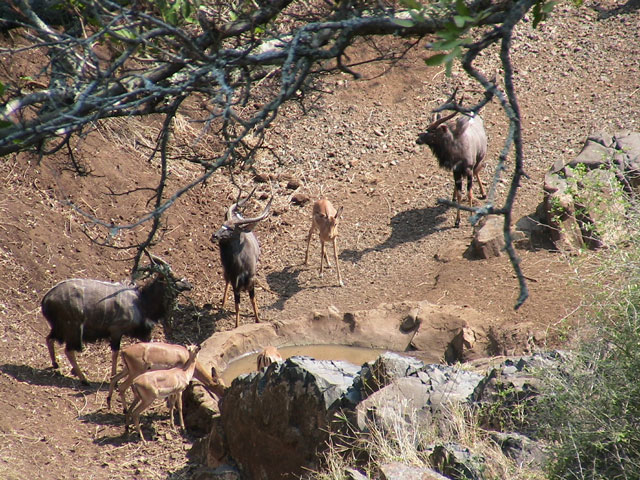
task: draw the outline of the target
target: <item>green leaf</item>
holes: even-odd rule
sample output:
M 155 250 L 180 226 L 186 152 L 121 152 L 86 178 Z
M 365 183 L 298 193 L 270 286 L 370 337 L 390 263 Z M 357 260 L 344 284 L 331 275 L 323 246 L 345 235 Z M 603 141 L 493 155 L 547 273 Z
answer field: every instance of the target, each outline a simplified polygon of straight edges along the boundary
M 402 27 L 409 28 L 414 26 L 415 24 L 414 20 L 394 18 L 392 21 L 395 24 Z
M 0 96 L 1 96 L 5 93 L 6 89 L 6 87 L 1 81 L 0 84 Z
M 452 39 L 447 41 L 442 42 L 438 42 L 433 45 L 434 49 L 439 50 L 450 50 L 457 47 L 462 44 L 462 39 L 458 37 L 456 37 Z
M 128 28 L 124 27 L 118 29 L 117 32 L 119 36 L 132 40 L 137 38 L 137 36 L 136 32 Z
M 532 24 L 533 28 L 537 28 L 540 22 L 546 20 L 546 19 L 553 9 L 560 1 L 553 0 L 546 2 L 543 0 L 539 0 L 533 7 L 532 12 L 533 16 L 533 20 Z
M 465 16 L 470 16 L 470 11 L 466 4 L 465 4 L 464 0 L 456 0 L 456 9 L 459 14 Z
M 14 125 L 12 122 L 4 120 L 0 120 L 0 128 L 6 128 L 10 127 Z
M 464 27 L 465 23 L 465 18 L 461 16 L 457 15 L 453 17 L 454 21 L 457 27 L 462 28 Z
M 428 66 L 436 66 L 442 64 L 446 59 L 448 54 L 440 53 L 439 54 L 435 54 L 425 59 L 425 64 Z
M 449 61 L 461 56 L 462 50 L 460 46 L 458 45 L 450 52 L 448 53 L 446 57 L 447 57 L 446 61 Z
M 447 77 L 451 77 L 452 69 L 452 60 L 447 60 L 445 63 L 445 74 Z
M 448 41 L 456 39 L 462 34 L 463 30 L 458 28 L 452 23 L 445 26 L 445 29 L 437 32 L 436 33 L 437 36 L 444 39 Z M 452 25 L 449 29 L 448 25 Z

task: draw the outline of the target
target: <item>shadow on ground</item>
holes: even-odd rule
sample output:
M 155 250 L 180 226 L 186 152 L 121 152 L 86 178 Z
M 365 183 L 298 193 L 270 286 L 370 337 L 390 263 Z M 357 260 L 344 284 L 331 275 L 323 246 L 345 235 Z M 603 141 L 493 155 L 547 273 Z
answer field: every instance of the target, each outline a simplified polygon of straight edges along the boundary
M 437 205 L 432 207 L 408 210 L 400 212 L 391 218 L 391 234 L 384 242 L 373 247 L 369 247 L 361 250 L 345 249 L 339 254 L 342 260 L 356 263 L 360 261 L 365 255 L 374 251 L 382 251 L 387 249 L 391 249 L 403 244 L 418 241 L 442 229 L 443 228 L 438 226 L 447 221 L 447 207 L 441 205 Z
M 75 389 L 80 390 L 83 394 L 94 393 L 100 389 L 104 384 L 103 382 L 89 382 L 89 385 L 84 385 L 76 378 L 64 375 L 59 370 L 51 368 L 41 369 L 25 365 L 4 364 L 0 366 L 0 371 L 8 375 L 21 382 L 39 386 L 49 386 Z

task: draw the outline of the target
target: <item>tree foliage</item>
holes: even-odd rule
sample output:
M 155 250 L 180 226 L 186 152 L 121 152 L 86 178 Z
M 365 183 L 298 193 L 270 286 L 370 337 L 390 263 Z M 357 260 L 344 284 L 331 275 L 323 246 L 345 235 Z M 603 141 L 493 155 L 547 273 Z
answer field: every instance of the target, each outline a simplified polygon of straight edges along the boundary
M 152 156 L 159 156 L 163 167 L 155 194 L 155 207 L 135 225 L 152 220 L 147 242 L 140 246 L 140 251 L 152 242 L 162 214 L 176 199 L 223 167 L 249 165 L 269 126 L 276 118 L 280 107 L 313 87 L 314 79 L 333 70 L 358 75 L 349 63 L 344 51 L 362 38 L 373 39 L 391 35 L 418 39 L 434 33 L 438 39 L 430 45 L 433 50 L 441 50 L 426 61 L 432 64 L 444 62 L 449 70 L 454 59 L 461 58 L 464 69 L 483 86 L 487 94 L 481 103 L 465 108 L 453 102 L 439 108 L 478 112 L 488 101 L 497 96 L 510 122 L 509 136 L 503 148 L 498 173 L 504 169 L 507 156 L 513 149 L 515 166 L 509 194 L 503 206 L 495 208 L 492 197 L 475 215 L 504 214 L 507 249 L 518 276 L 521 289 L 517 307 L 527 298 L 527 290 L 510 237 L 511 209 L 524 170 L 519 111 L 509 55 L 513 27 L 533 8 L 534 21 L 541 21 L 553 4 L 542 0 L 443 0 L 430 3 L 406 0 L 399 4 L 391 0 L 211 0 L 9 0 L 0 6 L 0 29 L 20 38 L 15 47 L 4 47 L 1 52 L 5 57 L 43 51 L 45 59 L 37 76 L 26 82 L 0 84 L 0 156 L 33 149 L 43 156 L 67 147 L 72 138 L 84 135 L 98 121 L 110 118 L 158 114 L 164 116 L 164 126 Z M 193 155 L 186 160 L 202 165 L 202 176 L 172 193 L 165 192 L 167 152 L 173 120 L 185 100 L 198 94 L 206 100 L 206 117 L 201 119 L 203 132 L 215 132 L 223 142 L 213 159 Z M 499 44 L 503 70 L 502 91 L 495 79 L 490 80 L 473 65 L 477 54 L 494 44 Z M 386 52 L 371 61 L 394 58 L 404 52 Z M 112 232 L 132 226 L 103 223 Z

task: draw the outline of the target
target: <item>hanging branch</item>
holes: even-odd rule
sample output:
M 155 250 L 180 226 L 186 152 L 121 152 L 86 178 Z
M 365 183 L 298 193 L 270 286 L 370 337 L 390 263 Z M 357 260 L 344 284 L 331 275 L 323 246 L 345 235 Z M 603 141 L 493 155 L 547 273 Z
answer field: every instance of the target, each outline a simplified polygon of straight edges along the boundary
M 18 29 L 30 45 L 1 51 L 8 60 L 31 49 L 40 49 L 49 55 L 33 85 L 49 80 L 45 88 L 27 92 L 15 85 L 0 85 L 0 156 L 36 148 L 43 155 L 54 151 L 100 119 L 162 114 L 165 119 L 152 154 L 160 153 L 161 171 L 153 199 L 153 209 L 126 226 L 103 221 L 70 203 L 72 207 L 96 225 L 107 229 L 109 240 L 123 230 L 130 230 L 152 220 L 145 240 L 137 246 L 136 267 L 143 249 L 153 243 L 161 227 L 161 216 L 180 197 L 209 178 L 218 168 L 251 163 L 266 129 L 276 120 L 280 107 L 311 86 L 315 76 L 338 70 L 357 76 L 354 65 L 345 63 L 345 52 L 358 38 L 389 35 L 414 38 L 445 31 L 453 37 L 431 45 L 455 45 L 449 54 L 440 54 L 448 66 L 466 48 L 462 67 L 486 89 L 483 101 L 468 109 L 455 105 L 461 112 L 478 111 L 496 96 L 509 120 L 509 132 L 499 158 L 496 178 L 504 171 L 509 152 L 514 149 L 515 170 L 504 206 L 494 207 L 495 179 L 486 205 L 475 209 L 474 222 L 482 215 L 497 214 L 504 215 L 506 249 L 520 283 L 519 307 L 527 299 L 527 286 L 514 249 L 510 231 L 513 203 L 524 172 L 520 116 L 509 55 L 513 28 L 533 6 L 534 25 L 545 16 L 553 2 L 542 0 L 447 0 L 423 6 L 409 0 L 405 11 L 373 7 L 367 2 L 305 2 L 306 17 L 299 16 L 295 0 L 243 3 L 242 12 L 227 2 L 212 1 L 189 17 L 166 20 L 143 9 L 138 2 L 103 0 L 75 0 L 73 14 L 58 15 L 50 7 L 55 1 L 8 0 L 7 5 L 0 5 L 0 30 Z M 206 99 L 208 116 L 202 120 L 202 135 L 215 128 L 223 144 L 212 158 L 191 160 L 204 168 L 200 176 L 169 195 L 165 194 L 172 123 L 182 102 L 194 94 Z M 472 64 L 478 54 L 499 41 L 504 76 L 504 93 L 491 81 L 486 79 Z M 466 46 L 469 30 L 493 27 L 476 42 Z M 389 55 L 380 54 L 376 61 L 395 57 L 393 52 Z M 59 140 L 54 148 L 46 148 L 47 141 Z M 250 135 L 258 142 L 247 142 Z M 75 19 L 66 25 L 65 18 Z

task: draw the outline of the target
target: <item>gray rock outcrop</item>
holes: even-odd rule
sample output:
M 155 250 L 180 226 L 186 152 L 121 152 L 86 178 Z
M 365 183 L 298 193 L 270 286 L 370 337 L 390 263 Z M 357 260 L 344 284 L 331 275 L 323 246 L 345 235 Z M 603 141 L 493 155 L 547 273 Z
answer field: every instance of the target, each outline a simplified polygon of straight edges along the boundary
M 327 440 L 334 412 L 342 407 L 353 408 L 360 400 L 359 394 L 351 386 L 360 368 L 346 362 L 316 361 L 308 357 L 293 357 L 282 363 L 274 363 L 266 371 L 253 373 L 237 379 L 226 392 L 220 407 L 222 428 L 224 432 L 228 453 L 249 477 L 256 480 L 282 478 L 296 478 L 303 473 L 305 468 L 316 467 L 318 449 Z
M 273 364 L 265 370 L 242 376 L 235 380 L 224 396 L 219 422 L 201 448 L 214 450 L 200 455 L 206 458 L 217 457 L 209 463 L 210 467 L 219 466 L 223 456 L 237 465 L 246 478 L 257 479 L 296 478 L 306 470 L 318 468 L 318 453 L 325 448 L 330 431 L 340 430 L 348 419 L 351 428 L 367 434 L 373 426 L 381 432 L 393 432 L 401 423 L 409 428 L 420 429 L 435 425 L 443 427 L 453 406 L 465 404 L 479 406 L 498 401 L 508 410 L 512 402 L 524 402 L 537 394 L 536 383 L 530 369 L 552 366 L 563 358 L 557 353 L 507 359 L 484 374 L 445 365 L 424 364 L 416 359 L 386 352 L 374 362 L 359 367 L 345 362 L 317 361 L 309 357 L 291 357 L 283 363 Z M 434 478 L 439 474 L 451 479 L 464 478 L 481 479 L 483 459 L 458 444 L 449 443 L 424 446 L 434 469 L 423 473 Z M 524 435 L 496 433 L 494 441 L 510 456 L 526 463 L 539 462 L 542 457 L 541 449 Z M 406 471 L 399 465 L 387 465 L 384 478 L 399 478 L 397 472 Z
M 574 251 L 585 247 L 594 248 L 614 245 L 624 239 L 626 234 L 625 226 L 628 204 L 624 194 L 631 195 L 640 183 L 640 133 L 636 132 L 622 131 L 612 135 L 602 132 L 589 136 L 580 153 L 575 159 L 566 164 L 560 161 L 556 162 L 545 176 L 544 187 L 545 194 L 544 207 L 546 216 L 545 221 L 549 227 L 551 238 L 557 248 L 566 251 Z

